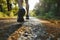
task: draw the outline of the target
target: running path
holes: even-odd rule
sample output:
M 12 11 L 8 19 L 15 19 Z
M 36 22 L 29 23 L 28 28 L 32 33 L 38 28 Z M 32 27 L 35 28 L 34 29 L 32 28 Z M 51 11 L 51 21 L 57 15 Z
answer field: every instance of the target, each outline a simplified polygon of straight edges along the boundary
M 52 34 L 50 35 L 44 30 L 46 30 L 45 27 L 41 24 L 40 20 L 34 17 L 30 17 L 30 19 L 28 20 L 25 19 L 26 22 L 25 22 L 21 24 L 22 23 L 18 23 L 17 24 L 16 19 L 14 23 L 11 23 L 8 25 L 9 26 L 4 29 L 6 30 L 0 31 L 1 34 L 0 35 L 1 40 L 49 40 L 53 40 L 54 36 Z M 1 28 L 0 30 L 2 30 Z M 3 34 L 3 32 L 4 32 L 4 33 Z M 3 38 L 4 38 L 5 39 L 3 39 Z

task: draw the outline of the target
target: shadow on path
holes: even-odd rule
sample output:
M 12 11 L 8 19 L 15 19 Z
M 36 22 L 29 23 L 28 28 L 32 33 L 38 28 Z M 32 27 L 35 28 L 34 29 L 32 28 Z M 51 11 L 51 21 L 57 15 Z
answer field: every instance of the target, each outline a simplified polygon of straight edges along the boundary
M 8 37 L 21 27 L 22 27 L 22 24 L 12 24 L 5 29 L 0 29 L 0 40 L 7 40 Z M 2 27 L 4 26 L 3 24 Z

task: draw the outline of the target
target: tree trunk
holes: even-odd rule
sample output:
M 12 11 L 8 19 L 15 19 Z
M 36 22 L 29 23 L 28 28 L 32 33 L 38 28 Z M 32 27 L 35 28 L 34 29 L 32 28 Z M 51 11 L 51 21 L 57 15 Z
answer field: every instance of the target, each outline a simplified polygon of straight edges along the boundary
M 3 12 L 3 9 L 1 4 L 0 7 L 0 11 Z
M 60 0 L 57 0 L 57 7 L 56 12 L 56 16 L 60 16 Z
M 6 0 L 7 2 L 7 6 L 9 12 L 12 8 L 12 4 L 8 1 L 10 0 Z

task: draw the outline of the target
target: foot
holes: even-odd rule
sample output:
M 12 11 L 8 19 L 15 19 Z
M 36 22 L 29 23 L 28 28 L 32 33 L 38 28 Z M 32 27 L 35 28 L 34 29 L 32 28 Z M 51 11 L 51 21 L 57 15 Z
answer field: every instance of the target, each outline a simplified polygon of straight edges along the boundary
M 26 15 L 26 19 L 29 19 L 29 15 Z
M 24 22 L 24 18 L 19 18 L 18 17 L 17 22 Z

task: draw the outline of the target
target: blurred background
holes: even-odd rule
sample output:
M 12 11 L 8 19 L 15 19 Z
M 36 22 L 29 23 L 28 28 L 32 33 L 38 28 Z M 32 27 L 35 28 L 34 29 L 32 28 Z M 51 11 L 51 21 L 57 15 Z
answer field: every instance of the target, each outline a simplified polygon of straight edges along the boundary
M 60 1 L 59 3 L 60 0 L 29 0 L 29 10 L 30 16 L 31 16 L 43 19 L 60 19 Z M 17 17 L 17 12 L 19 8 L 18 9 L 18 5 L 17 0 L 0 0 L 0 18 L 13 18 Z M 23 3 L 24 7 L 25 9 L 25 3 Z
M 36 20 L 32 21 L 34 19 L 34 17 L 38 18 L 40 20 L 41 24 L 37 25 L 37 27 L 42 24 L 42 27 L 44 26 L 44 28 L 42 28 L 42 30 L 45 30 L 44 28 L 46 28 L 46 31 L 48 34 L 46 37 L 43 35 L 46 34 L 45 31 L 44 34 L 42 34 L 44 38 L 45 37 L 45 39 L 43 38 L 45 40 L 46 38 L 49 38 L 49 39 L 46 40 L 50 40 L 50 38 L 51 38 L 51 40 L 60 40 L 60 31 L 59 31 L 60 30 L 60 0 L 29 0 L 29 15 L 30 15 L 30 17 L 32 17 L 32 19 L 31 22 L 34 22 L 35 25 L 35 22 L 34 22 Z M 18 3 L 17 0 L 0 0 L 0 40 L 3 40 L 3 39 L 5 40 L 7 36 L 6 35 L 10 36 L 11 37 L 11 34 L 13 34 L 14 33 L 15 35 L 13 35 L 13 37 L 18 38 L 14 36 L 17 35 L 18 36 L 19 33 L 18 32 L 21 31 L 19 30 L 19 31 L 16 31 L 17 33 L 16 35 L 14 31 L 18 29 L 18 24 L 17 24 L 16 20 L 18 20 L 16 19 L 18 14 L 19 14 L 17 13 L 19 8 L 18 6 Z M 23 5 L 25 9 L 26 4 L 25 4 L 25 0 L 23 4 Z M 25 26 L 22 25 L 23 26 L 23 29 L 20 28 L 21 30 L 24 30 Z M 30 25 L 28 25 L 29 22 L 27 22 L 28 28 Z M 51 34 L 51 37 L 49 36 L 49 34 Z M 20 24 L 19 24 L 19 27 L 20 27 Z M 53 37 L 52 39 L 51 37 Z M 37 31 L 38 34 L 38 31 Z M 34 28 L 34 26 L 33 27 Z M 11 33 L 11 32 L 13 32 Z M 7 34 L 5 35 L 5 34 Z M 33 23 L 32 23 L 33 24 Z M 32 27 L 32 26 L 31 26 Z M 35 26 L 36 27 L 36 26 Z M 25 32 L 25 31 L 24 32 Z M 40 32 L 40 31 L 39 31 Z M 42 31 L 41 31 L 42 32 Z M 48 37 L 49 36 L 49 37 Z M 42 37 L 41 38 L 42 38 Z M 5 39 L 4 39 L 5 38 Z M 38 39 L 38 38 L 37 39 Z

